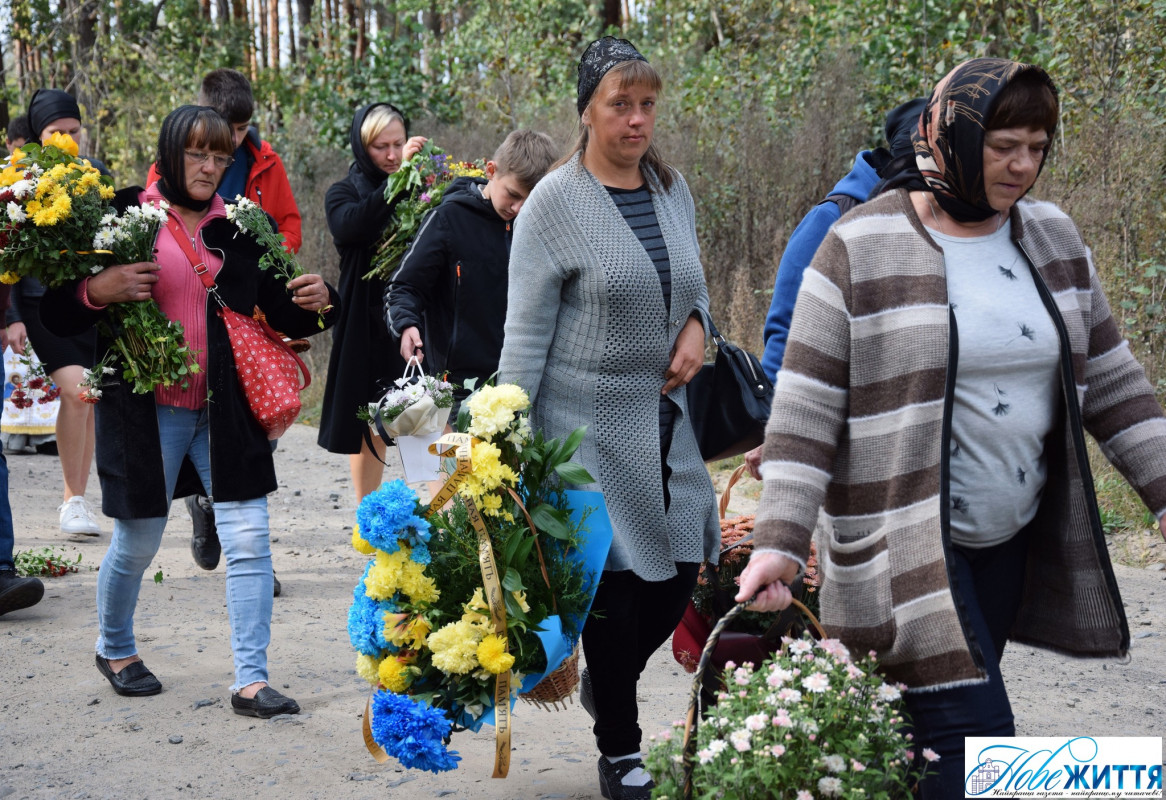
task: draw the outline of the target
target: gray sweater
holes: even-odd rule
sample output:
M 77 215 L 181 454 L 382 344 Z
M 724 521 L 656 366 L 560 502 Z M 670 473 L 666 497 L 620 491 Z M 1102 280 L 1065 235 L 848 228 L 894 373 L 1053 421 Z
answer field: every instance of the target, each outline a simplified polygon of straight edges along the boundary
M 615 532 L 606 570 L 631 570 L 648 581 L 660 581 L 676 575 L 674 562 L 697 562 L 716 555 L 720 540 L 714 493 L 689 421 L 684 387 L 668 394 L 680 409 L 668 458 L 670 506 L 664 510 L 657 404 L 673 344 L 692 311 L 708 311 L 708 298 L 696 237 L 694 204 L 685 182 L 678 174 L 670 192 L 653 192 L 654 208 L 668 248 L 672 272 L 672 314 L 667 313 L 656 268 L 604 188 L 581 164 L 578 155 L 539 182 L 524 207 L 513 238 L 504 344 L 499 369 L 501 381 L 520 384 L 532 397 L 532 425 L 542 428 L 548 437 L 562 437 L 583 424 L 589 429 L 576 457 L 597 480 L 589 488 L 603 491 Z

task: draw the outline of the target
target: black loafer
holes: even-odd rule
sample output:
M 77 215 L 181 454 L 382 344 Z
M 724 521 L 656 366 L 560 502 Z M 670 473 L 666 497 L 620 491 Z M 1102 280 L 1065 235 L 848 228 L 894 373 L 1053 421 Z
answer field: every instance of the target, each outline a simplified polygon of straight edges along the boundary
M 622 781 L 623 777 L 638 767 L 643 767 L 642 759 L 634 758 L 624 759 L 614 763 L 610 762 L 605 756 L 601 756 L 598 765 L 601 795 L 609 800 L 650 800 L 654 783 L 650 781 L 642 786 L 627 786 Z
M 117 694 L 125 696 L 147 696 L 159 694 L 162 690 L 162 685 L 158 680 L 141 661 L 131 662 L 120 671 L 115 673 L 110 666 L 108 659 L 97 655 L 95 659 L 97 668 L 107 679 Z
M 273 597 L 280 597 L 282 590 L 281 584 L 277 577 L 273 575 Z
M 220 561 L 221 553 L 221 544 L 217 535 L 214 512 L 207 497 L 189 496 L 184 500 L 192 521 L 191 553 L 196 565 L 205 570 L 214 570 Z
M 258 691 L 254 698 L 245 698 L 236 693 L 231 696 L 231 705 L 236 714 L 251 716 L 267 719 L 280 714 L 297 714 L 300 710 L 298 703 L 294 700 L 283 695 L 269 686 L 265 686 Z

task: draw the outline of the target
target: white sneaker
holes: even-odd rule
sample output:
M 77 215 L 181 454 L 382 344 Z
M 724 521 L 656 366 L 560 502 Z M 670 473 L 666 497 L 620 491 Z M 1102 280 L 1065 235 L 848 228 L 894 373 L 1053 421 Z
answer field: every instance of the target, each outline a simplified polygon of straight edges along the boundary
M 63 533 L 96 536 L 100 535 L 101 530 L 90 507 L 84 498 L 80 496 L 74 496 L 58 507 L 60 518 L 60 528 Z

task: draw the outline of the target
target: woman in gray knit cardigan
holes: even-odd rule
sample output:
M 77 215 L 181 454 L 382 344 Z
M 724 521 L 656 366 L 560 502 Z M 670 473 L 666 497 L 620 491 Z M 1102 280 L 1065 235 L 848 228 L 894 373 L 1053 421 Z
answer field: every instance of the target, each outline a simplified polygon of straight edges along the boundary
M 963 797 L 965 736 L 1010 737 L 1016 732 L 999 665 L 1007 639 L 1081 656 L 1122 657 L 1131 639 L 1097 511 L 1083 432 L 1088 431 L 1161 521 L 1166 505 L 1166 423 L 1152 388 L 1114 323 L 1088 249 L 1072 221 L 1053 204 L 1024 199 L 1040 172 L 1057 128 L 1057 91 L 1044 69 L 999 59 L 975 59 L 958 66 L 937 85 L 915 131 L 915 162 L 882 194 L 836 222 L 818 251 L 801 287 L 763 451 L 764 489 L 756 521 L 756 549 L 741 579 L 740 601 L 757 592 L 761 611 L 789 604 L 788 583 L 805 559 L 816 526 L 823 577 L 822 621 L 827 630 L 857 651 L 876 650 L 886 675 L 907 685 L 906 702 L 920 754 L 928 747 L 940 756 L 937 770 L 922 782 L 922 798 Z
M 582 638 L 588 668 L 583 673 L 581 703 L 595 720 L 601 791 L 606 798 L 648 798 L 652 782 L 642 768 L 635 685 L 648 659 L 674 630 L 693 589 L 700 561 L 714 555 L 720 535 L 713 490 L 689 422 L 684 386 L 702 366 L 708 298 L 696 237 L 693 202 L 683 178 L 662 160 L 651 144 L 660 77 L 629 42 L 608 37 L 590 44 L 580 63 L 578 107 L 582 130 L 575 152 L 535 187 L 518 219 L 512 244 L 505 338 L 499 369 L 501 380 L 520 384 L 532 397 L 532 423 L 551 436 L 563 437 L 581 424 L 589 429 L 578 456 L 604 495 L 616 534 Z

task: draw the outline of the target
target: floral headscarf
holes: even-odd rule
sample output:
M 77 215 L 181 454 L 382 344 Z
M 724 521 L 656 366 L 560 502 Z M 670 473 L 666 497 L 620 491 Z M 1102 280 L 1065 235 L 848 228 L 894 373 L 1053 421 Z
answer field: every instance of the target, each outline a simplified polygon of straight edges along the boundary
M 1039 67 L 998 58 L 978 58 L 961 63 L 938 82 L 920 119 L 919 127 L 912 136 L 917 164 L 923 180 L 942 208 L 960 222 L 975 222 L 987 219 L 997 212 L 987 203 L 983 175 L 983 148 L 986 129 L 995 101 L 1003 89 L 1021 74 L 1033 72 L 1057 95 L 1057 90 L 1048 74 Z

